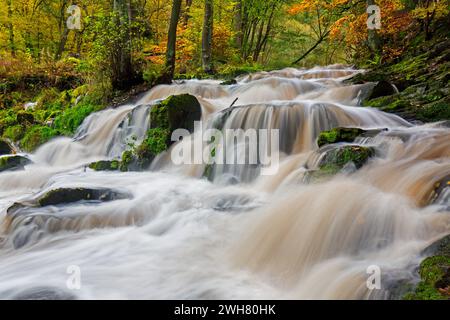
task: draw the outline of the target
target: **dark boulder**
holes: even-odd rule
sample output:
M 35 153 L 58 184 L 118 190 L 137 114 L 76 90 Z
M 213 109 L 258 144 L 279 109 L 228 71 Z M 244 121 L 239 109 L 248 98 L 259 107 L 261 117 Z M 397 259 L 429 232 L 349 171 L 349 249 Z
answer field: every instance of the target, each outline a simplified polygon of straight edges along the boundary
M 0 139 L 0 156 L 14 153 L 14 151 L 12 147 L 7 141 Z
M 16 155 L 13 155 L 9 156 L 1 156 L 0 159 L 0 172 L 8 170 L 20 170 L 24 168 L 28 164 L 32 163 L 31 160 L 23 156 Z
M 395 86 L 388 82 L 389 81 L 382 80 L 378 81 L 371 91 L 367 98 L 369 100 L 385 96 L 396 94 L 398 91 Z
M 450 257 L 450 234 L 448 235 L 443 237 L 432 244 L 423 250 L 421 254 L 425 256 L 438 255 L 442 255 Z

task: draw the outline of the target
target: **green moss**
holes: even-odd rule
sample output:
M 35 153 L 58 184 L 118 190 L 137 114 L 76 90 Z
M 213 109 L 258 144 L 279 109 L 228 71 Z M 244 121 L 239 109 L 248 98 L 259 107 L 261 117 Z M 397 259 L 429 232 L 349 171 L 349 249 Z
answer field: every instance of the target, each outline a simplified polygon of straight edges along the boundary
M 60 133 L 56 130 L 47 126 L 35 125 L 30 128 L 25 134 L 25 135 L 21 141 L 21 146 L 25 151 L 30 152 L 34 151 L 37 147 L 48 141 Z
M 114 171 L 118 170 L 120 166 L 120 162 L 117 160 L 114 160 L 110 161 L 101 161 L 95 162 L 90 164 L 89 167 L 90 168 L 96 171 Z
M 450 256 L 437 255 L 438 256 L 429 257 L 422 261 L 420 267 L 419 272 L 421 279 L 414 292 L 406 294 L 403 299 L 412 300 L 445 300 L 449 298 L 439 292 L 437 283 L 442 280 L 450 266 Z
M 169 130 L 168 129 L 158 128 L 149 129 L 149 130 L 147 134 L 147 138 L 144 142 L 144 143 L 148 148 L 149 152 L 150 152 L 154 155 L 156 155 L 166 150 L 167 150 L 168 146 L 170 142 L 171 135 Z
M 129 166 L 132 162 L 134 157 L 133 156 L 133 152 L 130 150 L 128 150 L 123 152 L 121 162 L 120 160 L 120 165 L 119 167 L 120 171 L 125 172 L 129 170 Z
M 339 142 L 352 142 L 360 135 L 366 131 L 358 128 L 334 128 L 334 129 L 326 131 L 321 132 L 318 138 L 318 146 L 320 147 L 327 144 L 331 144 Z
M 373 149 L 365 147 L 354 145 L 349 145 L 333 149 L 327 152 L 321 161 L 319 167 L 320 169 L 333 168 L 343 168 L 347 163 L 352 162 L 355 164 L 356 168 L 359 168 L 367 162 L 367 161 L 374 153 Z
M 164 128 L 168 128 L 169 126 L 169 121 L 167 107 L 167 99 L 163 101 L 163 102 L 152 107 L 150 114 L 151 124 L 152 127 L 155 128 L 159 127 Z
M 23 137 L 25 134 L 25 127 L 24 127 L 21 125 L 15 125 L 6 128 L 3 133 L 3 137 L 11 140 L 12 141 L 18 141 L 23 138 Z
M 444 102 L 438 102 L 426 105 L 421 108 L 420 107 L 417 111 L 417 116 L 419 120 L 426 121 L 427 121 L 450 120 L 450 103 L 448 102 L 442 101 Z
M 72 135 L 80 125 L 87 116 L 93 112 L 98 110 L 99 108 L 95 106 L 89 104 L 85 105 L 80 103 L 79 105 L 69 108 L 55 118 L 54 124 L 54 128 L 60 132 L 65 135 Z

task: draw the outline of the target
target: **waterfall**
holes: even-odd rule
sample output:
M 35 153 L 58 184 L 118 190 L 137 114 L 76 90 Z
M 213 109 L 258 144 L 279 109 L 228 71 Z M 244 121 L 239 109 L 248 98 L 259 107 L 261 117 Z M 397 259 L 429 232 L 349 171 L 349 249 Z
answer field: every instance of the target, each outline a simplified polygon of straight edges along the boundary
M 0 298 L 11 299 L 44 289 L 61 295 L 84 299 L 377 299 L 398 298 L 393 290 L 400 281 L 414 282 L 418 280 L 414 271 L 421 259 L 423 249 L 450 231 L 450 208 L 448 190 L 430 204 L 436 185 L 450 174 L 450 129 L 441 123 L 421 125 L 411 123 L 398 116 L 359 105 L 374 84 L 348 85 L 344 80 L 362 71 L 339 65 L 309 69 L 290 68 L 241 76 L 234 85 L 223 85 L 218 80 L 187 80 L 153 88 L 137 102 L 97 112 L 86 118 L 73 137 L 54 138 L 28 157 L 34 162 L 21 171 L 3 171 L 0 175 Z M 214 159 L 226 159 L 229 154 L 257 159 L 256 163 L 174 164 L 173 155 L 183 148 L 197 152 L 196 145 L 210 145 L 200 130 L 172 145 L 170 149 L 157 157 L 148 170 L 141 172 L 97 172 L 85 167 L 92 161 L 120 158 L 131 142 L 142 143 L 150 124 L 150 110 L 154 104 L 171 95 L 187 93 L 197 96 L 202 108 L 201 129 L 223 132 L 237 130 L 276 131 L 279 136 L 278 148 L 268 151 L 267 158 L 279 160 L 277 171 L 265 176 L 260 150 L 269 145 L 259 135 L 255 149 L 245 143 L 250 135 L 227 136 L 214 149 Z M 312 182 L 305 179 L 308 172 L 317 169 L 329 147 L 319 147 L 316 140 L 321 132 L 338 127 L 355 127 L 375 131 L 372 135 L 360 137 L 353 143 L 376 151 L 361 169 L 343 170 L 328 179 Z M 109 189 L 127 196 L 108 201 L 79 201 L 62 205 L 30 206 L 15 212 L 14 203 L 29 204 L 53 189 L 86 188 Z M 67 287 L 68 267 L 79 267 L 82 282 L 79 291 Z M 368 272 L 373 265 L 381 270 L 381 287 L 374 290 L 367 286 Z

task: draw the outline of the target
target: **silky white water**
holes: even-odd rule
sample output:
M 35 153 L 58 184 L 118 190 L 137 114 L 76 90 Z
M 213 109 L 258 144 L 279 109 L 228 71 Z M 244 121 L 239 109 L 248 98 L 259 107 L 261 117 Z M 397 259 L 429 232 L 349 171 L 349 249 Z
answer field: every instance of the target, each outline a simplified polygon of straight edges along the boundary
M 450 232 L 449 198 L 429 204 L 434 185 L 450 174 L 450 129 L 443 124 L 414 125 L 397 116 L 358 105 L 371 85 L 346 85 L 341 81 L 358 72 L 340 65 L 308 70 L 287 69 L 253 74 L 240 78 L 237 85 L 224 86 L 218 81 L 194 80 L 154 88 L 137 103 L 95 113 L 87 118 L 73 138 L 56 138 L 29 156 L 34 163 L 25 167 L 24 171 L 0 172 L 0 299 L 36 297 L 35 292 L 56 294 L 58 298 L 103 299 L 376 299 L 397 298 L 395 291 L 399 281 L 416 281 L 415 269 L 422 258 L 421 250 Z M 219 126 L 223 129 L 277 129 L 280 133 L 279 169 L 275 175 L 261 176 L 258 166 L 232 165 L 216 165 L 209 180 L 202 176 L 206 165 L 173 165 L 169 153 L 161 155 L 145 172 L 97 172 L 85 167 L 92 161 L 119 158 L 132 137 L 141 142 L 147 130 L 150 106 L 170 94 L 189 93 L 196 95 L 202 106 L 202 121 L 205 127 Z M 316 144 L 318 133 L 339 126 L 389 129 L 372 137 L 358 140 L 360 144 L 375 147 L 376 155 L 359 171 L 339 174 L 330 180 L 308 184 L 303 178 L 306 170 L 316 167 L 321 154 Z M 7 209 L 16 202 L 23 202 L 61 187 L 109 188 L 128 194 L 129 198 L 107 202 L 82 202 L 31 209 L 13 219 L 7 215 Z M 381 269 L 381 289 L 367 288 L 367 268 L 375 265 Z M 79 270 L 79 289 L 70 287 L 73 265 Z M 198 138 L 195 133 L 181 143 L 190 143 Z M 237 97 L 234 108 L 227 109 Z

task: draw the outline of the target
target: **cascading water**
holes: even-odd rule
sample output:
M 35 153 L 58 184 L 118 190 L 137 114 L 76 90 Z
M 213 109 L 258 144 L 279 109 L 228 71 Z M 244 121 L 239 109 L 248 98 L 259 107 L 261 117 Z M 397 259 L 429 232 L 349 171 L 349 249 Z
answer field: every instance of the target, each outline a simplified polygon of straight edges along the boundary
M 22 171 L 0 172 L 0 298 L 35 297 L 40 294 L 65 298 L 104 299 L 223 299 L 396 298 L 394 289 L 400 280 L 414 281 L 414 269 L 419 263 L 423 249 L 450 231 L 449 197 L 444 195 L 432 205 L 428 205 L 434 185 L 450 174 L 450 129 L 439 123 L 415 126 L 397 116 L 357 105 L 371 85 L 346 85 L 341 81 L 358 72 L 340 65 L 307 70 L 287 69 L 244 76 L 235 85 L 223 86 L 217 81 L 193 80 L 153 89 L 137 103 L 95 113 L 86 119 L 73 138 L 57 138 L 44 145 L 29 157 L 34 161 Z M 141 142 L 148 128 L 149 109 L 158 100 L 179 92 L 197 95 L 202 107 L 204 128 L 279 130 L 279 170 L 273 175 L 261 175 L 260 166 L 222 164 L 213 166 L 208 180 L 203 175 L 206 165 L 174 165 L 170 159 L 170 151 L 156 158 L 149 170 L 142 172 L 96 172 L 85 167 L 91 161 L 118 158 L 131 138 Z M 372 129 L 388 128 L 371 137 L 361 138 L 356 143 L 376 148 L 376 156 L 358 171 L 338 174 L 330 180 L 306 184 L 304 177 L 307 170 L 318 166 L 323 150 L 317 147 L 316 140 L 320 132 L 338 126 Z M 127 195 L 108 202 L 76 202 L 60 206 L 31 207 L 16 216 L 7 209 L 17 202 L 27 202 L 54 188 L 111 188 Z M 366 268 L 376 265 L 382 270 L 382 285 L 380 290 L 368 290 Z M 80 271 L 81 286 L 78 291 L 67 288 L 68 269 L 76 265 Z M 197 131 L 173 146 L 190 145 L 202 137 Z M 219 157 L 230 151 L 219 148 L 216 153 Z M 241 152 L 255 152 L 244 148 Z

